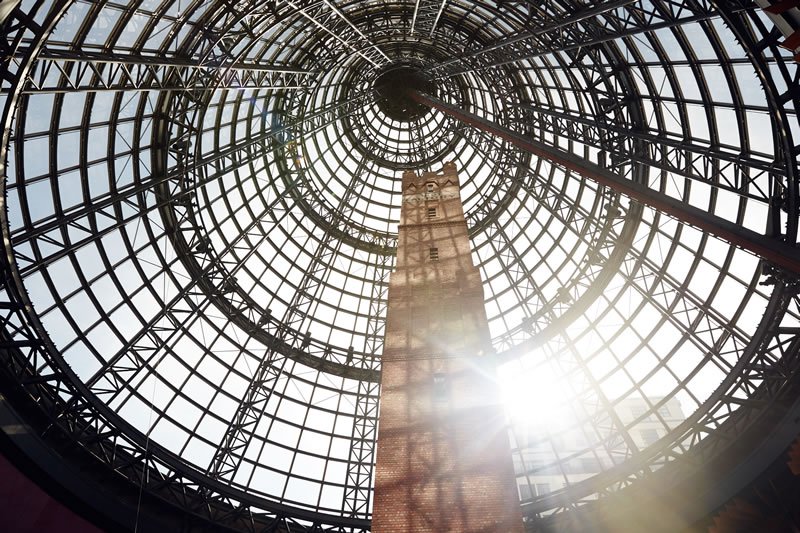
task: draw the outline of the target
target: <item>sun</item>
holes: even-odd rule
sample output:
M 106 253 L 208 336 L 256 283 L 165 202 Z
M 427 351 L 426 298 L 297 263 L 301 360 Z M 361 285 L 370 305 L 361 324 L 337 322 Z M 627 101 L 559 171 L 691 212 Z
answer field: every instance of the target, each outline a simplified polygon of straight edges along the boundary
M 498 379 L 507 413 L 513 426 L 536 427 L 552 431 L 567 425 L 572 418 L 572 414 L 568 406 L 571 388 L 568 381 L 551 370 L 547 363 L 528 368 L 520 368 L 520 364 L 509 364 L 498 369 Z

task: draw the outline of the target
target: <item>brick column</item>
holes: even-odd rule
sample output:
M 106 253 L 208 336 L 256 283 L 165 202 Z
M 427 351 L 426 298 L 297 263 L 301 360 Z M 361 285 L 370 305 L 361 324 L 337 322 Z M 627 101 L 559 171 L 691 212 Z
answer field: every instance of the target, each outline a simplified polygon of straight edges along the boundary
M 377 533 L 478 532 L 515 533 L 523 530 L 502 406 L 496 385 L 479 271 L 472 263 L 456 167 L 446 163 L 441 173 L 404 174 L 397 266 L 390 279 L 385 347 L 382 359 L 382 383 L 372 532 Z

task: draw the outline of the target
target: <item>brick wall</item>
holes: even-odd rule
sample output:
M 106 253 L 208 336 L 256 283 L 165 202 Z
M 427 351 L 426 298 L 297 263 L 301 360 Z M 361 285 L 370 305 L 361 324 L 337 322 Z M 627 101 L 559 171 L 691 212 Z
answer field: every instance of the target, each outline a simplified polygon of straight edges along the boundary
M 456 168 L 450 163 L 439 173 L 405 174 L 403 178 L 404 201 L 400 224 L 397 270 L 391 275 L 385 346 L 382 361 L 381 407 L 378 439 L 373 528 L 374 533 L 411 532 L 522 532 L 522 524 L 502 406 L 494 380 L 480 274 L 472 263 Z

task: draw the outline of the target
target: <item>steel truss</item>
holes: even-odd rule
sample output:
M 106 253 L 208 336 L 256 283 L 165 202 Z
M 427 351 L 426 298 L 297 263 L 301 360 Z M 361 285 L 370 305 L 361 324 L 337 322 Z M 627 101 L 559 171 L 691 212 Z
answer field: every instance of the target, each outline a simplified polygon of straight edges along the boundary
M 2 383 L 40 440 L 105 482 L 125 482 L 125 490 L 151 495 L 142 511 L 174 525 L 276 532 L 368 531 L 387 281 L 395 242 L 389 223 L 393 172 L 412 163 L 403 150 L 418 149 L 432 169 L 449 150 L 471 167 L 480 153 L 489 178 L 466 172 L 468 221 L 478 257 L 497 259 L 501 271 L 487 273 L 487 301 L 500 300 L 499 279 L 520 313 L 493 340 L 502 360 L 512 360 L 531 347 L 548 345 L 565 371 L 584 376 L 585 418 L 600 436 L 595 451 L 615 456 L 621 463 L 560 493 L 526 502 L 524 512 L 542 528 L 562 520 L 558 511 L 593 513 L 598 497 L 609 506 L 638 487 L 690 487 L 701 465 L 749 461 L 734 443 L 756 443 L 776 428 L 773 419 L 792 419 L 798 380 L 798 281 L 774 264 L 763 262 L 746 290 L 769 301 L 761 325 L 749 332 L 667 268 L 684 245 L 680 226 L 603 187 L 596 187 L 491 137 L 432 114 L 413 126 L 408 141 L 391 143 L 406 130 L 377 116 L 369 81 L 374 70 L 397 57 L 425 62 L 439 79 L 442 99 L 575 159 L 660 192 L 676 186 L 675 201 L 687 203 L 698 186 L 725 193 L 741 200 L 729 221 L 741 225 L 745 204 L 766 206 L 769 234 L 792 248 L 797 241 L 797 199 L 796 74 L 780 60 L 778 33 L 765 26 L 751 2 L 673 1 L 632 2 L 472 3 L 453 0 L 342 4 L 331 0 L 250 2 L 190 2 L 180 14 L 165 4 L 153 8 L 112 6 L 107 42 L 91 43 L 92 28 L 102 24 L 106 2 L 86 3 L 86 20 L 74 28 L 74 44 L 51 37 L 57 22 L 68 29 L 70 3 L 14 3 L 1 22 L 0 104 L 4 105 L 0 161 L 6 206 L 0 212 L 4 243 L 0 292 Z M 615 306 L 614 284 L 623 283 L 727 375 L 683 423 L 649 447 L 637 445 L 589 369 L 576 334 L 564 332 L 599 301 Z M 296 502 L 280 490 L 267 495 L 237 475 L 264 457 L 250 452 L 273 437 L 271 402 L 315 403 L 319 391 L 341 386 L 339 404 L 318 411 L 348 421 L 344 430 L 315 430 L 307 414 L 295 425 L 350 444 L 339 460 L 341 479 L 319 483 L 334 492 L 335 503 Z M 234 348 L 206 348 L 216 361 L 255 359 L 233 411 L 203 464 L 183 448 L 178 453 L 115 410 L 138 400 L 197 440 L 202 424 L 183 423 L 170 410 L 179 399 L 210 418 L 213 404 L 193 398 L 185 381 L 161 374 L 186 339 L 202 343 L 195 330 L 225 322 L 212 334 Z M 153 314 L 133 316 L 136 328 L 90 372 L 78 374 L 71 348 L 92 345 L 92 328 L 70 314 L 82 288 L 61 295 L 57 265 L 72 264 L 83 290 L 97 280 L 79 254 L 98 247 L 105 271 L 123 270 L 125 262 L 102 243 L 119 233 L 123 256 L 140 252 L 133 227 L 158 245 L 149 259 L 161 269 L 155 274 L 139 262 L 137 293 L 125 292 L 124 277 L 114 277 L 120 307 L 131 307 L 163 278 L 174 286 Z M 754 151 L 746 135 L 739 146 L 727 146 L 712 127 L 707 142 L 666 126 L 665 105 L 675 105 L 681 123 L 689 123 L 686 106 L 715 104 L 735 112 L 740 124 L 750 112 L 770 112 L 775 153 Z M 275 313 L 242 282 L 277 227 L 291 227 L 287 243 L 302 249 L 285 278 L 293 296 Z M 557 238 L 547 251 L 508 222 L 525 215 L 547 218 L 541 229 L 587 252 L 571 261 L 568 281 L 538 278 L 532 265 L 558 248 Z M 347 289 L 361 298 L 359 333 L 351 345 L 332 342 L 317 331 L 339 319 L 325 317 L 324 304 L 339 312 L 351 303 L 323 301 L 343 271 Z M 692 23 L 712 35 L 720 17 L 741 43 L 748 57 L 730 58 L 720 37 L 712 37 L 713 59 L 696 59 L 681 28 Z M 35 185 L 53 184 L 53 213 L 38 219 L 32 204 L 19 221 L 12 220 L 13 198 L 33 198 Z M 663 64 L 669 88 L 680 88 L 679 63 L 699 81 L 698 97 L 662 93 L 649 69 Z M 263 173 L 264 189 L 218 218 L 208 207 L 246 189 L 248 175 Z M 767 103 L 748 102 L 735 82 L 741 65 L 755 68 Z M 716 102 L 705 67 L 717 65 L 730 88 L 731 102 Z M 127 129 L 124 115 L 97 122 L 94 105 L 106 92 L 118 116 L 135 111 L 135 126 Z M 62 207 L 60 176 L 78 173 L 82 200 Z M 64 309 L 64 322 L 78 333 L 70 342 L 42 321 L 49 309 Z M 141 385 L 147 377 L 168 378 L 161 406 L 145 397 Z M 673 33 L 687 59 L 670 63 L 656 32 Z M 94 130 L 128 138 L 109 143 L 104 158 L 89 155 Z M 279 390 L 276 384 L 290 377 L 315 388 L 313 400 Z M 81 136 L 76 162 L 67 167 L 57 161 L 69 133 Z M 83 114 L 67 127 L 59 120 L 68 98 L 83 99 Z M 53 98 L 49 129 L 26 120 L 46 98 Z M 51 145 L 45 170 L 28 170 L 38 140 Z M 93 192 L 97 160 L 110 177 L 108 191 Z M 136 23 L 149 29 L 123 46 L 113 46 Z M 220 219 L 232 228 L 221 241 L 207 238 Z M 732 247 L 716 267 L 723 273 L 738 260 Z M 705 235 L 691 251 L 699 256 L 712 247 Z M 125 158 L 135 166 L 128 181 L 118 167 Z M 318 387 L 319 376 L 341 379 L 341 385 Z M 647 43 L 654 56 L 642 58 L 636 43 Z M 291 464 L 273 469 L 294 477 L 294 454 Z M 100 296 L 91 294 L 87 308 L 101 309 Z M 711 295 L 724 290 L 722 273 L 715 281 Z M 676 346 L 658 364 L 667 367 L 678 350 Z M 690 377 L 682 377 L 675 390 L 689 390 Z M 344 253 L 361 257 L 341 269 Z M 722 504 L 727 496 L 722 489 L 709 500 Z M 656 245 L 664 247 L 661 265 L 653 256 Z M 221 394 L 228 387 L 203 376 Z M 48 305 L 42 291 L 64 301 Z M 698 273 L 698 258 L 687 271 L 690 279 Z M 205 372 L 196 364 L 187 366 L 195 377 Z M 135 102 L 124 114 L 123 98 Z M 623 319 L 632 330 L 636 315 Z
M 127 373 L 132 372 L 131 364 L 138 365 L 153 358 L 171 338 L 162 321 L 159 328 L 142 331 L 146 335 L 132 341 L 116 371 L 109 369 L 85 385 L 57 354 L 42 325 L 36 318 L 30 323 L 24 316 L 32 309 L 24 289 L 20 292 L 17 266 L 9 248 L 3 257 L 2 310 L 3 351 L 4 367 L 30 398 L 53 398 L 52 402 L 36 403 L 44 414 L 45 426 L 36 428 L 53 447 L 70 447 L 77 445 L 93 455 L 91 462 L 99 460 L 132 483 L 184 510 L 186 515 L 241 530 L 281 532 L 300 531 L 363 531 L 367 529 L 367 521 L 355 519 L 341 519 L 338 525 L 326 524 L 317 513 L 289 508 L 264 499 L 255 505 L 260 510 L 254 513 L 238 499 L 244 492 L 226 493 L 226 486 L 188 467 L 175 455 L 153 442 L 114 413 L 101 398 L 113 388 L 127 382 Z M 47 31 L 47 25 L 40 26 L 15 11 L 7 24 L 18 33 L 18 38 Z M 3 79 L 13 84 L 25 79 L 25 67 L 17 64 L 15 69 L 5 69 Z M 175 303 L 189 302 L 193 284 Z M 155 185 L 149 182 L 144 186 L 138 185 L 132 193 L 137 195 Z M 178 332 L 186 324 L 172 321 L 169 327 Z M 166 184 L 177 176 L 160 177 L 157 183 Z M 59 12 L 49 14 L 49 25 L 59 18 Z M 170 318 L 184 313 L 170 306 Z M 8 222 L 3 219 L 3 231 L 9 241 Z M 183 316 L 203 311 L 201 307 L 195 310 L 188 309 Z M 119 203 L 124 196 L 110 198 L 109 203 Z M 44 372 L 41 376 L 32 378 L 31 370 Z M 152 337 L 149 332 L 157 332 L 163 336 Z M 224 490 L 222 494 L 213 490 L 215 486 Z M 94 208 L 99 211 L 105 207 L 101 205 Z M 50 429 L 53 423 L 59 430 Z
M 232 477 L 236 470 L 257 424 L 262 417 L 277 379 L 280 375 L 283 363 L 278 352 L 273 349 L 262 361 L 254 376 L 226 434 L 223 445 L 219 448 L 210 469 L 219 477 Z M 311 352 L 312 339 L 309 331 L 302 335 L 298 334 L 306 325 L 311 304 L 318 296 L 318 292 L 326 275 L 326 270 L 337 243 L 330 234 L 326 234 L 324 240 L 320 242 L 292 303 L 282 318 L 278 334 L 291 339 L 288 343 L 291 349 Z M 333 355 L 331 347 L 322 347 L 322 360 L 330 359 Z M 353 353 L 352 348 L 345 354 L 344 365 L 353 365 Z M 346 199 L 339 207 L 345 216 L 350 207 Z M 288 153 L 293 165 L 296 160 L 296 154 Z M 358 180 L 361 172 L 355 172 L 353 179 Z M 296 166 L 296 173 L 302 173 L 302 169 Z M 293 183 L 301 183 L 298 178 Z
M 604 505 L 616 506 L 624 512 L 631 512 L 621 500 L 630 496 L 623 489 L 634 486 L 640 490 L 645 486 L 653 487 L 651 494 L 666 494 L 670 491 L 697 485 L 699 472 L 708 484 L 708 474 L 714 470 L 712 466 L 728 453 L 728 460 L 754 461 L 732 443 L 746 440 L 750 446 L 765 439 L 773 424 L 779 425 L 782 417 L 789 419 L 796 416 L 795 396 L 800 374 L 800 338 L 795 327 L 781 323 L 782 319 L 800 310 L 797 278 L 776 271 L 771 277 L 777 290 L 770 304 L 770 311 L 777 310 L 776 317 L 761 325 L 764 338 L 747 346 L 734 344 L 739 358 L 708 403 L 709 410 L 690 417 L 677 428 L 680 438 L 673 444 L 650 448 L 648 452 L 626 461 L 618 467 L 570 488 L 568 497 L 554 495 L 524 507 L 527 516 L 541 521 L 542 528 L 567 518 L 563 515 L 555 515 L 552 519 L 541 518 L 541 512 L 553 509 L 574 511 L 573 502 L 582 500 L 587 505 L 582 512 L 585 520 L 599 505 L 595 502 L 598 493 L 604 497 Z M 713 506 L 721 506 L 742 488 L 743 479 L 723 479 L 713 481 L 710 498 Z M 698 506 L 684 510 L 688 515 L 700 520 L 709 508 Z M 653 466 L 670 465 L 654 475 Z M 582 520 L 573 516 L 570 520 Z
M 359 381 L 355 407 L 355 418 L 352 436 L 353 445 L 351 449 L 348 463 L 343 505 L 347 516 L 356 517 L 371 514 L 372 490 L 374 479 L 375 451 L 375 442 L 377 438 L 379 382 Z
M 258 64 L 210 62 L 201 65 L 186 59 L 113 54 L 99 54 L 77 53 L 70 51 L 54 51 L 39 54 L 28 76 L 25 94 L 118 91 L 182 91 L 199 92 L 221 90 L 271 89 L 275 90 L 298 89 L 308 84 L 316 73 L 285 67 L 277 67 Z
M 339 49 L 346 48 L 352 53 L 359 56 L 373 67 L 378 67 L 390 61 L 385 52 L 368 38 L 348 17 L 341 9 L 337 8 L 331 0 L 318 0 L 307 2 L 291 0 L 278 0 L 276 4 L 280 10 L 284 4 L 293 12 L 298 14 L 323 31 L 331 38 L 333 56 L 336 56 Z
M 566 21 L 552 21 L 547 25 L 528 34 L 518 36 L 472 51 L 464 57 L 440 63 L 428 69 L 440 77 L 448 77 L 474 71 L 500 67 L 533 59 L 560 52 L 577 52 L 620 39 L 636 36 L 648 32 L 670 28 L 685 23 L 706 20 L 719 15 L 714 1 L 705 0 L 682 2 L 655 2 L 642 6 L 631 6 L 632 2 L 628 0 L 620 1 L 605 3 L 568 17 Z M 739 0 L 730 6 L 732 12 L 753 9 L 752 3 L 745 0 Z
M 448 0 L 416 0 L 413 15 L 410 32 L 413 35 L 415 31 L 428 38 L 433 38 L 442 15 Z
M 228 486 L 184 466 L 178 457 L 152 442 L 109 410 L 106 404 L 91 402 L 92 395 L 83 387 L 74 388 L 78 378 L 68 369 L 62 369 L 46 355 L 47 349 L 24 321 L 24 309 L 11 300 L 12 286 L 3 285 L 2 324 L 15 338 L 4 341 L 2 353 L 3 362 L 29 394 L 35 391 L 42 398 L 71 397 L 72 401 L 50 404 L 45 411 L 48 420 L 59 429 L 39 428 L 49 445 L 67 451 L 76 445 L 90 453 L 119 475 L 128 478 L 131 482 L 199 519 L 243 531 L 263 531 L 284 533 L 298 531 L 327 531 L 336 532 L 367 531 L 368 523 L 362 520 L 333 519 L 341 525 L 329 525 L 316 513 L 289 509 L 265 500 L 251 504 L 260 511 L 250 511 L 250 505 L 242 505 L 240 498 L 251 499 L 242 492 L 230 491 Z M 30 373 L 31 363 L 37 364 L 44 374 L 37 376 Z M 268 510 L 272 508 L 278 511 L 272 514 Z
M 316 283 L 333 251 L 332 243 L 345 243 L 384 255 L 393 255 L 395 243 L 343 225 L 350 207 L 346 199 L 334 209 L 320 202 L 320 195 L 312 189 L 301 166 L 294 139 L 340 119 L 340 113 L 352 112 L 364 103 L 359 98 L 348 105 L 342 106 L 298 120 L 262 135 L 259 141 L 248 143 L 229 153 L 231 166 L 215 161 L 217 171 L 209 177 L 203 175 L 207 165 L 197 163 L 188 147 L 199 145 L 198 133 L 185 125 L 194 123 L 195 119 L 184 120 L 187 114 L 197 114 L 198 108 L 193 100 L 181 100 L 182 112 L 177 114 L 174 109 L 162 115 L 169 121 L 160 135 L 167 139 L 154 143 L 167 149 L 156 156 L 162 160 L 168 152 L 174 162 L 165 173 L 172 176 L 174 184 L 169 191 L 164 191 L 159 205 L 170 205 L 177 209 L 176 213 L 165 215 L 171 237 L 179 250 L 183 250 L 184 264 L 208 293 L 219 309 L 252 335 L 286 356 L 296 359 L 313 368 L 322 368 L 329 372 L 373 381 L 377 379 L 375 353 L 357 353 L 355 361 L 352 351 L 310 340 L 299 324 L 307 314 L 310 301 L 292 303 L 292 316 L 276 317 L 253 300 L 235 281 L 236 270 L 242 266 L 241 258 L 227 257 L 230 252 L 240 252 L 245 255 L 267 237 L 263 226 L 278 222 L 272 210 L 281 210 L 284 218 L 294 204 L 315 214 L 320 213 L 318 226 L 327 229 L 325 241 L 320 243 L 318 250 L 328 255 L 313 262 L 322 270 L 316 273 L 309 271 L 304 278 L 310 283 Z M 260 214 L 219 256 L 208 244 L 202 224 L 195 213 L 198 184 L 210 183 L 230 170 L 259 158 L 272 158 L 274 153 L 283 169 L 286 184 L 267 210 Z M 296 295 L 302 299 L 311 296 L 308 288 L 299 288 Z M 176 154 L 175 146 L 186 149 Z M 173 199 L 172 204 L 166 204 L 168 197 Z M 352 183 L 359 182 L 357 174 Z M 261 224 L 255 223 L 266 218 Z
M 515 139 L 514 144 L 539 156 L 550 160 L 614 190 L 625 194 L 638 202 L 648 205 L 676 217 L 683 222 L 694 225 L 705 231 L 723 238 L 792 272 L 800 273 L 800 254 L 794 246 L 786 245 L 782 240 L 760 234 L 746 228 L 735 227 L 720 217 L 705 213 L 699 209 L 624 179 L 613 173 L 609 173 L 594 165 L 586 165 L 567 153 L 552 148 L 545 144 L 529 141 L 510 130 L 457 109 L 433 98 L 416 93 L 415 98 L 475 126 L 494 133 L 506 139 Z
M 769 309 L 761 326 L 764 337 L 756 336 L 757 341 L 748 343 L 746 339 L 729 330 L 724 318 L 714 318 L 702 315 L 709 312 L 699 300 L 679 311 L 689 317 L 693 311 L 701 311 L 687 330 L 700 333 L 711 342 L 706 346 L 710 354 L 717 354 L 735 363 L 723 363 L 729 366 L 727 377 L 708 402 L 709 412 L 700 410 L 679 427 L 688 433 L 681 435 L 680 453 L 675 453 L 665 439 L 665 445 L 654 450 L 669 450 L 661 460 L 649 455 L 645 462 L 647 466 L 624 482 L 610 485 L 603 491 L 590 481 L 599 478 L 601 484 L 606 482 L 605 473 L 577 485 L 575 489 L 570 489 L 568 498 L 558 495 L 543 498 L 540 505 L 532 505 L 525 507 L 532 519 L 545 510 L 570 510 L 579 495 L 585 495 L 587 503 L 595 499 L 598 494 L 610 497 L 621 489 L 633 483 L 634 478 L 641 485 L 651 474 L 653 467 L 675 461 L 681 466 L 665 470 L 672 483 L 684 482 L 698 472 L 708 473 L 702 467 L 718 459 L 718 455 L 734 438 L 718 440 L 711 437 L 731 430 L 737 437 L 742 434 L 742 420 L 747 419 L 755 421 L 758 413 L 765 413 L 770 409 L 787 413 L 787 417 L 794 416 L 791 387 L 779 391 L 769 384 L 774 376 L 796 376 L 800 360 L 797 356 L 800 345 L 796 328 L 789 326 L 780 327 L 778 323 L 790 307 L 789 314 L 797 314 L 798 288 L 797 273 L 788 273 L 767 262 L 765 266 L 766 283 L 779 289 L 773 296 L 770 304 L 778 308 Z M 622 146 L 628 139 L 653 140 L 648 135 L 633 131 L 623 136 L 620 128 L 614 127 L 610 133 L 616 133 L 616 139 L 601 127 L 600 132 L 594 123 L 580 118 L 570 124 L 570 116 L 541 108 L 534 110 L 547 117 L 544 121 L 539 114 L 534 121 L 543 126 L 543 133 L 586 141 L 601 149 L 608 149 L 609 139 L 615 146 Z M 705 166 L 706 172 L 699 177 L 692 176 L 691 157 L 686 157 L 681 165 L 670 164 L 667 157 L 642 158 L 641 153 L 610 150 L 613 164 L 636 162 L 696 179 L 707 179 L 709 169 L 719 169 L 721 160 L 730 165 L 738 163 L 735 156 L 716 153 L 700 153 L 694 158 L 706 156 L 713 162 Z M 781 175 L 786 171 L 764 162 L 752 162 L 745 157 L 743 167 L 748 170 L 754 167 L 757 177 Z M 748 196 L 750 182 L 746 176 L 741 179 L 738 166 L 736 184 L 715 182 L 713 186 L 732 189 L 743 196 Z M 770 181 L 766 185 L 755 186 L 756 196 L 763 201 L 774 201 L 774 182 Z M 740 486 L 731 488 L 722 483 L 724 489 L 715 494 L 719 505 L 734 495 Z M 661 296 L 678 293 L 678 283 L 674 281 L 671 288 L 653 287 L 653 293 Z M 476 127 L 482 127 L 489 122 L 459 111 L 460 117 Z M 660 284 L 666 281 L 656 265 L 650 264 L 650 273 Z M 673 153 L 680 149 L 692 152 L 692 147 L 682 142 L 665 148 Z M 626 460 L 618 469 L 629 472 L 639 461 Z M 435 103 L 429 98 L 419 98 L 446 112 L 455 108 Z M 636 259 L 634 254 L 626 262 L 639 265 L 648 263 L 644 257 Z M 754 408 L 749 411 L 736 411 L 744 403 Z M 742 373 L 752 375 L 752 381 L 741 379 Z M 673 309 L 662 309 L 666 316 L 676 313 Z M 569 501 L 564 507 L 558 507 L 558 501 Z M 557 515 L 550 523 L 557 522 L 564 515 Z M 584 514 L 592 512 L 593 507 L 589 505 Z M 575 517 L 567 516 L 563 520 L 574 521 Z M 791 255 L 791 250 L 787 247 L 783 253 Z M 724 429 L 712 430 L 720 424 Z M 767 256 L 779 260 L 782 256 Z M 780 449 L 784 449 L 788 442 L 784 442 Z M 763 400 L 760 395 L 765 395 L 769 400 Z M 695 453 L 696 445 L 702 452 Z M 654 148 L 664 150 L 663 145 Z M 591 175 L 591 171 L 586 171 L 584 175 Z M 552 139 L 548 134 L 541 137 Z M 579 122 L 577 131 L 574 122 Z M 753 398 L 745 402 L 744 397 Z M 556 160 L 557 165 L 564 160 Z M 710 407 L 715 401 L 720 403 Z
M 347 476 L 344 492 L 344 507 L 347 515 L 355 517 L 371 514 L 372 489 L 374 480 L 375 448 L 377 433 L 380 381 L 370 382 L 362 380 L 358 382 L 358 388 L 355 405 L 355 417 L 352 434 L 352 445 L 348 459 Z M 378 358 L 383 351 L 385 332 L 385 322 L 389 277 L 393 263 L 390 256 L 383 255 L 376 266 L 379 273 L 371 294 L 369 319 L 365 341 L 364 352 Z
M 623 162 L 634 162 L 700 182 L 711 183 L 713 187 L 729 191 L 745 197 L 768 203 L 774 198 L 775 176 L 785 177 L 786 170 L 775 162 L 758 156 L 731 152 L 721 148 L 698 145 L 657 135 L 652 132 L 631 131 L 616 125 L 599 123 L 565 110 L 553 110 L 532 106 L 526 106 L 525 124 L 536 124 L 534 131 L 541 132 L 540 140 L 547 134 L 582 140 L 588 144 L 606 152 L 609 162 L 613 165 Z M 638 153 L 625 145 L 632 139 L 641 140 L 644 152 Z M 651 185 L 656 189 L 664 190 L 668 187 L 662 182 Z

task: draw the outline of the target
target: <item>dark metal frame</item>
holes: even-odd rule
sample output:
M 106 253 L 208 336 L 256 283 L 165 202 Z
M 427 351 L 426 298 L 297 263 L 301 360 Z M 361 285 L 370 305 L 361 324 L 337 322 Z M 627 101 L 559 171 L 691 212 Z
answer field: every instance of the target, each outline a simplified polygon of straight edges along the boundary
M 768 234 L 792 247 L 797 243 L 796 93 L 794 68 L 783 61 L 778 31 L 768 27 L 750 1 L 605 2 L 586 8 L 569 1 L 484 3 L 407 1 L 382 4 L 296 0 L 260 2 L 162 3 L 153 12 L 103 1 L 89 4 L 67 41 L 72 3 L 35 2 L 29 14 L 17 7 L 3 24 L 0 100 L 4 106 L 0 161 L 7 209 L 3 210 L 2 356 L 14 406 L 30 417 L 31 430 L 48 446 L 149 495 L 144 507 L 174 509 L 174 520 L 254 531 L 363 531 L 368 529 L 386 289 L 396 243 L 391 220 L 398 171 L 418 165 L 433 169 L 446 157 L 459 160 L 471 237 L 484 277 L 495 348 L 505 360 L 517 360 L 528 348 L 551 346 L 565 373 L 592 377 L 589 366 L 602 348 L 614 352 L 620 372 L 634 354 L 615 354 L 611 339 L 588 355 L 579 349 L 581 334 L 570 330 L 594 306 L 606 307 L 585 329 L 622 304 L 619 282 L 661 315 L 646 337 L 668 322 L 728 375 L 688 417 L 649 448 L 638 449 L 597 379 L 581 392 L 592 399 L 576 426 L 610 428 L 586 454 L 618 454 L 615 439 L 625 440 L 625 462 L 551 496 L 524 502 L 525 513 L 539 525 L 559 520 L 545 515 L 582 506 L 586 512 L 650 478 L 653 468 L 664 491 L 690 482 L 701 465 L 723 460 L 746 465 L 746 451 L 729 444 L 746 436 L 751 449 L 797 409 L 788 402 L 797 380 L 797 282 L 766 263 L 742 275 L 734 248 L 713 256 L 711 238 L 685 239 L 689 231 L 612 192 L 434 112 L 407 126 L 381 116 L 369 86 L 378 67 L 395 58 L 418 61 L 437 76 L 441 99 L 525 136 L 696 208 L 715 210 L 726 193 L 739 200 L 735 211 L 716 213 L 735 225 L 751 228 L 754 205 Z M 237 472 L 261 468 L 290 480 L 315 481 L 295 462 L 321 460 L 324 474 L 340 467 L 341 479 L 317 481 L 342 495 L 335 503 L 294 499 L 284 487 L 268 494 Z M 765 314 L 757 328 L 717 308 L 712 297 L 728 282 L 744 286 L 747 300 L 764 302 Z M 278 442 L 270 432 L 278 423 L 329 442 L 327 453 Z M 755 150 L 749 115 L 769 112 L 774 154 Z M 724 143 L 715 107 L 735 114 L 739 145 Z M 743 67 L 756 72 L 765 101 L 753 102 L 737 80 Z M 148 433 L 167 422 L 187 436 L 178 451 Z M 717 270 L 710 296 L 696 294 L 690 283 L 710 263 Z M 101 324 L 125 343 L 112 355 L 91 341 Z M 31 129 L 26 121 L 42 102 L 51 102 L 50 129 Z M 124 417 L 137 401 L 156 417 L 149 429 Z M 33 172 L 30 160 L 37 142 L 48 145 L 47 171 Z M 709 126 L 708 140 L 700 141 L 689 119 L 699 105 Z M 51 191 L 53 210 L 40 217 L 34 200 L 39 185 Z M 706 70 L 717 65 L 731 99 L 721 102 Z M 196 362 L 180 361 L 178 343 L 209 347 Z M 147 395 L 143 383 L 165 377 L 163 405 Z M 109 305 L 99 290 L 95 262 L 105 272 L 115 296 Z M 71 356 L 77 346 L 99 363 L 87 374 Z M 673 273 L 680 252 L 695 254 L 684 280 Z M 207 465 L 196 464 L 190 442 L 214 448 Z M 60 163 L 70 135 L 79 137 L 76 161 Z M 712 50 L 696 50 L 684 27 L 701 31 Z M 82 298 L 99 317 L 83 324 L 74 302 Z M 80 197 L 69 204 L 65 176 L 78 175 Z M 748 479 L 743 476 L 713 495 L 718 505 Z M 201 414 L 195 422 L 181 421 L 176 413 L 178 402 Z M 288 464 L 268 463 L 267 446 L 292 456 Z M 652 370 L 668 368 L 681 347 L 676 342 Z M 223 400 L 236 404 L 227 421 L 211 405 Z M 84 104 L 76 123 L 65 120 L 74 97 Z M 346 430 L 322 429 L 314 415 L 344 423 Z M 61 316 L 72 336 L 54 330 L 47 316 Z M 195 382 L 212 391 L 211 401 L 192 397 Z M 318 393 L 338 398 L 335 407 L 315 407 Z M 697 97 L 683 95 L 687 71 L 697 84 Z M 303 407 L 298 421 L 276 412 L 285 406 Z M 216 442 L 203 431 L 211 423 L 226 427 Z M 111 132 L 101 155 L 92 131 Z M 672 393 L 691 391 L 691 376 L 682 376 Z M 734 58 L 722 23 L 742 45 Z M 78 287 L 58 275 L 59 265 L 69 265 Z M 290 392 L 287 383 L 313 391 L 314 399 Z M 96 192 L 98 168 L 108 173 L 106 188 Z M 334 440 L 351 443 L 346 455 L 333 453 Z M 93 113 L 103 104 L 113 110 L 99 123 Z M 124 309 L 138 329 L 114 321 Z M 211 363 L 224 368 L 219 376 L 203 375 Z M 669 242 L 659 265 L 652 251 Z M 90 248 L 99 259 L 90 265 L 82 254 Z M 105 43 L 91 41 L 105 23 Z M 246 382 L 239 393 L 228 389 L 235 380 Z M 142 302 L 153 300 L 160 310 L 152 314 Z M 636 331 L 634 313 L 622 326 Z M 234 346 L 230 357 L 212 346 Z M 142 32 L 125 38 L 127 26 Z

